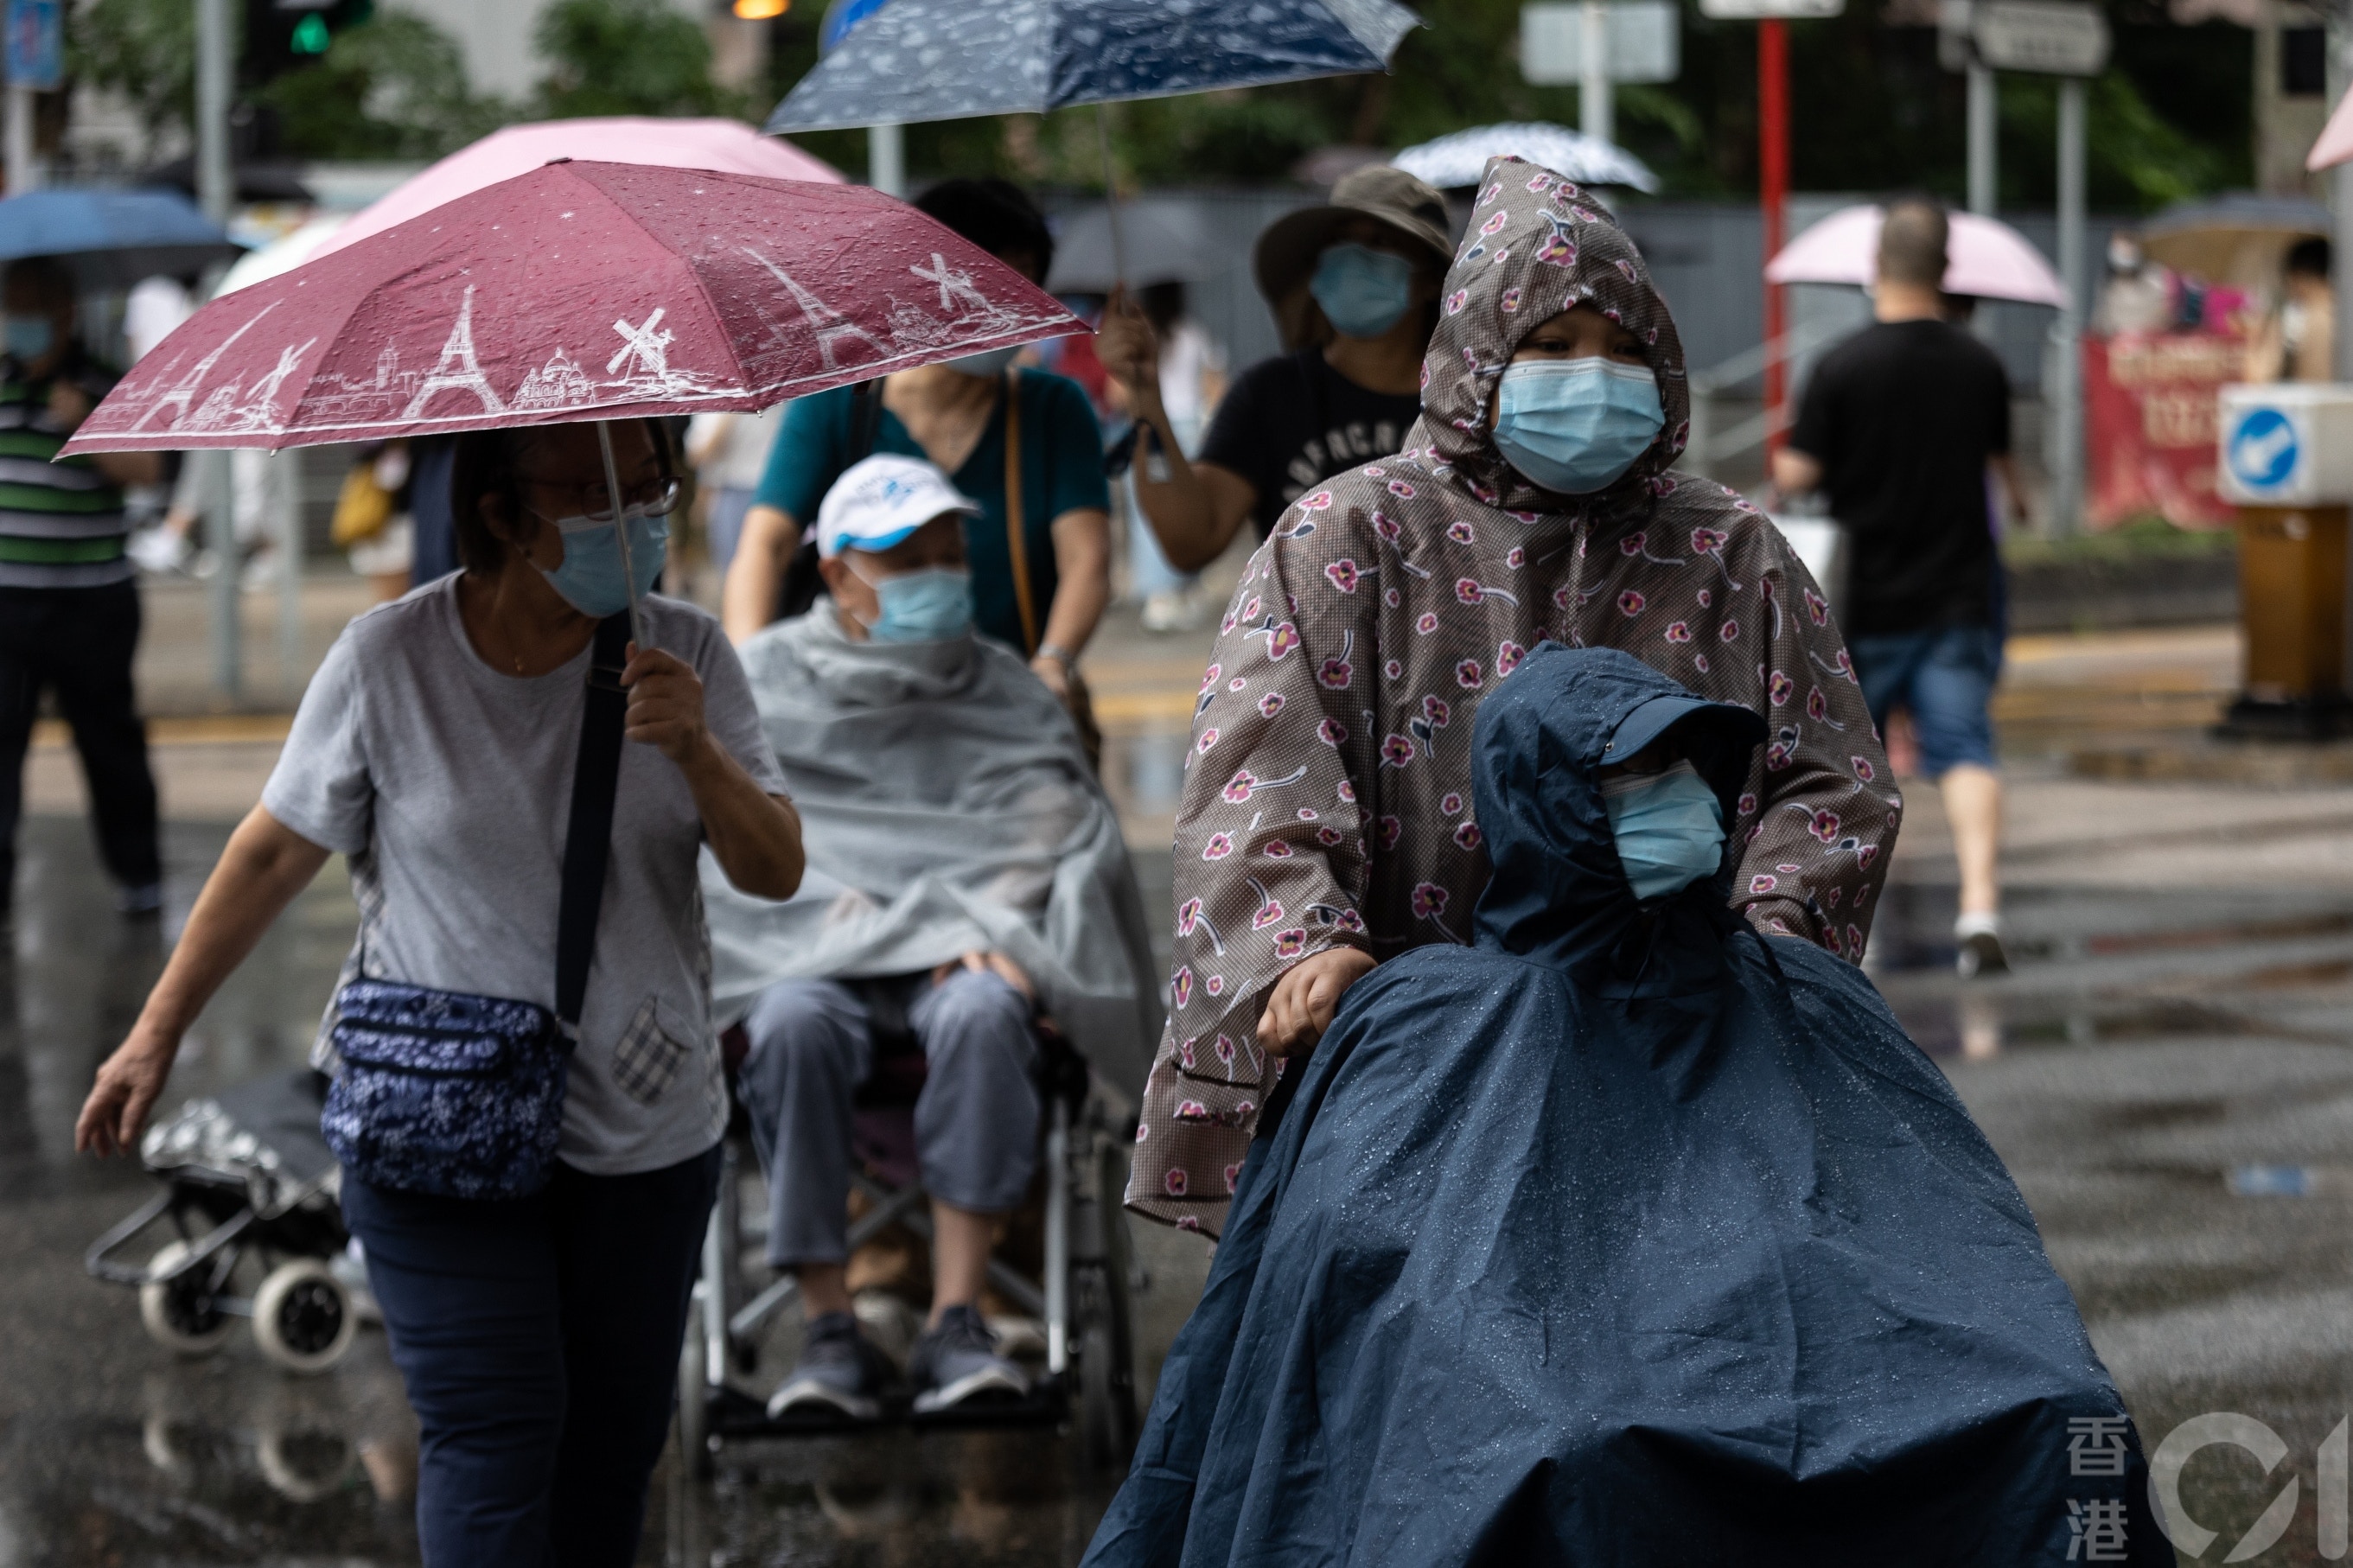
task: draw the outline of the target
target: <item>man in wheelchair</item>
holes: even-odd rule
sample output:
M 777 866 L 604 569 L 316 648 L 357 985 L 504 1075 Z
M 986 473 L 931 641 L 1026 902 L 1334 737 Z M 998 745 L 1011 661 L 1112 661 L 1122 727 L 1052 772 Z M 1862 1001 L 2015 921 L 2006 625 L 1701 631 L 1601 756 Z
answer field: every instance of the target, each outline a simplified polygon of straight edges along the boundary
M 919 1413 L 1029 1385 L 984 1323 L 978 1304 L 997 1220 L 1024 1202 L 1036 1170 L 1040 1117 L 1039 1018 L 1049 1013 L 1107 1084 L 1134 1100 L 1161 1022 L 1144 913 L 1115 814 L 1094 777 L 1068 712 L 1013 650 L 972 631 L 964 519 L 979 510 L 927 462 L 877 455 L 848 469 L 818 509 L 819 566 L 828 592 L 806 615 L 768 626 L 740 647 L 770 742 L 804 821 L 810 868 L 797 897 L 779 904 L 741 895 L 705 865 L 719 1016 L 740 1017 L 750 1044 L 737 1082 L 769 1194 L 768 1262 L 796 1274 L 807 1321 L 801 1359 L 770 1400 L 771 1415 L 800 1405 L 828 1406 L 860 1419 L 879 1415 L 897 1369 L 860 1331 L 847 1284 L 851 1131 L 860 1089 L 895 1046 L 922 1052 L 923 1082 L 913 1107 L 917 1167 L 932 1208 L 934 1297 L 929 1322 L 905 1368 Z

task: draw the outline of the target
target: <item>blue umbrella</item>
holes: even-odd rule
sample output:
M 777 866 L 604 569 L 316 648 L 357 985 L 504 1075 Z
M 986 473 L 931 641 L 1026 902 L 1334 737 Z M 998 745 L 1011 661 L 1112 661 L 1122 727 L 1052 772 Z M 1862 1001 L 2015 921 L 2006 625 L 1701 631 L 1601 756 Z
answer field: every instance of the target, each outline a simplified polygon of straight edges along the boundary
M 1384 70 L 1389 55 L 1419 18 L 1392 0 L 888 0 L 861 20 L 781 102 L 764 128 L 769 134 L 1021 112 Z
M 40 191 L 0 200 L 0 264 L 33 257 L 53 257 L 68 264 L 85 289 L 121 289 L 155 274 L 187 276 L 237 257 L 243 250 L 186 198 L 172 191 L 62 188 Z

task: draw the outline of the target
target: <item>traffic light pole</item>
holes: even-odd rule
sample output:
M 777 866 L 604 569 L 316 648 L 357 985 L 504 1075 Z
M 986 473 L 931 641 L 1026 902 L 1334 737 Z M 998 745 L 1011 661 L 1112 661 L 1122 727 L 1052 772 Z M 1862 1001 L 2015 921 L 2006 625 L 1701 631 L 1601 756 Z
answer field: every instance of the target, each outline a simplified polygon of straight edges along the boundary
M 196 37 L 196 190 L 202 210 L 216 225 L 226 226 L 232 216 L 235 195 L 229 148 L 229 121 L 234 42 L 228 0 L 194 0 Z M 215 564 L 208 599 L 214 683 L 218 699 L 233 706 L 241 695 L 242 658 L 240 616 L 241 566 L 235 537 L 232 455 L 226 450 L 195 453 L 191 459 L 202 465 L 200 485 L 206 540 Z

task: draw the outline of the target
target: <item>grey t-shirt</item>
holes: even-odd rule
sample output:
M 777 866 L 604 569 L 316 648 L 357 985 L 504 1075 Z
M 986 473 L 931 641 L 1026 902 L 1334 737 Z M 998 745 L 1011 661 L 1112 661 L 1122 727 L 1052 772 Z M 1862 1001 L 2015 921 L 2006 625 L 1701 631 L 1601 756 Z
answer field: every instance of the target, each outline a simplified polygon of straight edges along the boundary
M 500 673 L 477 656 L 459 621 L 454 574 L 359 616 L 341 635 L 308 689 L 261 802 L 291 832 L 348 857 L 363 925 L 344 973 L 553 1006 L 560 871 L 585 697 L 587 650 L 554 673 L 529 679 Z M 701 819 L 679 767 L 650 745 L 625 742 L 595 953 L 570 1077 L 559 1155 L 579 1170 L 605 1175 L 659 1169 L 708 1150 L 724 1129 L 723 1075 L 710 1019 L 708 944 L 697 874 Z M 642 602 L 647 636 L 698 671 L 710 731 L 765 791 L 785 793 L 740 664 L 714 619 L 695 606 L 656 596 Z M 314 1061 L 334 1070 L 323 1027 Z

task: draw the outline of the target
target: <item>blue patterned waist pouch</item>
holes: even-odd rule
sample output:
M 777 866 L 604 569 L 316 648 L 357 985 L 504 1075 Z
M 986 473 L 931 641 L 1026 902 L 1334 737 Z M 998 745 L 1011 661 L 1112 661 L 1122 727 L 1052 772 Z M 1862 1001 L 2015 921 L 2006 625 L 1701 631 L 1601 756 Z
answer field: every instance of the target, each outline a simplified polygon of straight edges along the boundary
M 535 1004 L 440 991 L 397 982 L 362 979 L 341 988 L 331 1038 L 343 1065 L 329 1091 L 322 1118 L 322 1134 L 347 1173 L 370 1184 L 425 1194 L 476 1199 L 509 1199 L 538 1191 L 552 1175 L 561 1131 L 571 1047 L 551 1011 Z

